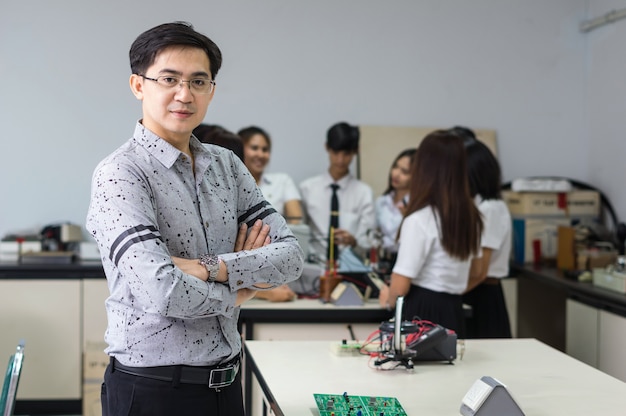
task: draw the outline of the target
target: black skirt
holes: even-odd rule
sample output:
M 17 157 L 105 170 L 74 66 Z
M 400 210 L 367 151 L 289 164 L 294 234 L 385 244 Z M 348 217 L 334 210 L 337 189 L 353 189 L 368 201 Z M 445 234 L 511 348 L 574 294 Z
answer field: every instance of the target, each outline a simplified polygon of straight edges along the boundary
M 463 302 L 472 307 L 472 315 L 467 322 L 467 338 L 512 338 L 509 318 L 501 284 L 482 283 L 471 291 L 463 296 Z
M 459 339 L 464 339 L 466 334 L 465 325 L 465 320 L 463 308 L 462 296 L 443 292 L 438 292 L 417 286 L 411 285 L 409 292 L 405 297 L 403 312 L 403 320 L 409 320 L 418 319 L 427 320 L 451 330 L 455 331 Z

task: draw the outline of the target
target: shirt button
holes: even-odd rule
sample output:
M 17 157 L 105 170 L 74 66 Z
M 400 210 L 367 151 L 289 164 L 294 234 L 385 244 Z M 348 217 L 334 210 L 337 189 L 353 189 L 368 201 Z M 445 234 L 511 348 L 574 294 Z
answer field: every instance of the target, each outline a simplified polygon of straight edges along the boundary
M 237 283 L 237 285 L 243 285 L 244 282 L 242 280 L 238 280 Z
M 209 228 L 209 222 L 207 221 L 205 221 L 205 228 Z

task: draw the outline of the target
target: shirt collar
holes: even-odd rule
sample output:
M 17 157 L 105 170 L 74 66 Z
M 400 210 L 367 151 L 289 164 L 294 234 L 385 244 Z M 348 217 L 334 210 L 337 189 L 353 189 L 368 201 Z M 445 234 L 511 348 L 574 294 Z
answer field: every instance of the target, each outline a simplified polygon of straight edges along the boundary
M 355 178 L 349 173 L 347 174 L 341 178 L 339 180 L 335 181 L 328 172 L 325 172 L 325 176 L 326 186 L 330 187 L 331 184 L 335 183 L 339 185 L 340 189 L 343 188 L 347 188 L 348 184 Z
M 261 176 L 260 182 L 269 185 L 273 184 L 271 180 L 267 175 L 263 174 Z
M 186 156 L 179 150 L 144 126 L 139 119 L 136 125 L 135 131 L 133 137 L 143 147 L 156 159 L 167 168 L 171 168 L 181 155 Z M 208 164 L 209 155 L 210 153 L 202 144 L 199 140 L 192 135 L 190 141 L 190 148 L 195 158 L 195 162 L 197 167 L 201 168 Z

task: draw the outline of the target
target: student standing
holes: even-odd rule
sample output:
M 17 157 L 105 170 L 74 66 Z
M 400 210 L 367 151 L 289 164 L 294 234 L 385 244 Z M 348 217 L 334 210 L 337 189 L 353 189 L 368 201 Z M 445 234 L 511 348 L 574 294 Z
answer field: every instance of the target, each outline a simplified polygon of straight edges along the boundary
M 398 297 L 405 296 L 403 319 L 410 320 L 416 317 L 434 322 L 455 331 L 461 339 L 465 336 L 465 319 L 462 304 L 462 294 L 466 289 L 471 266 L 477 264 L 471 260 L 479 254 L 482 225 L 479 212 L 471 197 L 467 178 L 465 150 L 462 139 L 446 131 L 436 131 L 426 136 L 417 149 L 411 171 L 410 199 L 400 233 L 398 257 L 392 273 L 389 287 L 384 286 L 378 299 L 382 307 L 394 308 Z
M 511 338 L 511 328 L 501 283 L 501 279 L 508 276 L 511 247 L 511 236 L 512 221 L 508 208 L 501 196 L 501 172 L 499 163 L 488 147 L 477 139 L 473 131 L 465 127 L 458 126 L 450 130 L 464 139 L 467 157 L 468 174 L 471 194 L 474 198 L 482 215 L 484 226 L 481 239 L 482 256 L 480 260 L 480 273 L 470 279 L 463 301 L 472 307 L 472 317 L 467 322 L 467 338 Z
M 313 238 L 312 247 L 321 260 L 326 260 L 329 249 L 328 240 L 330 235 L 332 195 L 336 193 L 338 205 L 338 212 L 332 213 L 338 217 L 338 227 L 334 227 L 334 243 L 340 249 L 351 247 L 364 256 L 371 245 L 368 233 L 376 228 L 375 218 L 373 192 L 370 186 L 354 177 L 349 171 L 350 165 L 358 150 L 360 134 L 358 128 L 345 122 L 341 122 L 329 127 L 325 146 L 329 160 L 329 167 L 325 173 L 305 180 L 300 184 L 300 188 L 306 220 L 311 229 Z M 338 253 L 334 251 L 334 258 L 338 259 Z
M 411 165 L 416 149 L 413 148 L 402 151 L 394 160 L 389 173 L 388 186 L 384 193 L 376 199 L 375 207 L 377 227 L 381 234 L 382 244 L 381 246 L 383 253 L 381 260 L 387 261 L 393 267 L 398 250 L 397 237 L 400 226 L 405 213 L 409 198 L 409 192 L 411 173 Z
M 298 278 L 303 266 L 303 253 L 284 220 L 266 202 L 244 164 L 230 151 L 215 145 L 203 146 L 191 133 L 201 123 L 215 92 L 215 79 L 221 64 L 221 53 L 216 44 L 185 22 L 159 25 L 139 35 L 130 48 L 130 88 L 142 105 L 143 117 L 136 124 L 133 137 L 107 157 L 95 168 L 86 227 L 98 243 L 110 293 L 106 301 L 108 325 L 105 337 L 110 363 L 106 370 L 102 393 L 103 415 L 244 415 L 240 370 L 241 338 L 237 328 L 240 305 L 255 295 L 256 289 L 272 288 Z M 246 239 L 247 227 L 253 228 Z

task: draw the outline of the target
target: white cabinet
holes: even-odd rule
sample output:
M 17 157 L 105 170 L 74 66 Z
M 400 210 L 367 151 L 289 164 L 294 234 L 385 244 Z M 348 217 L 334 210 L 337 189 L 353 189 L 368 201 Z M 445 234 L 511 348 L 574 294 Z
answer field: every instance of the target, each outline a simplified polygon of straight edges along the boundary
M 598 368 L 603 371 L 621 380 L 626 382 L 626 349 L 625 345 L 626 339 L 626 318 L 603 310 L 599 311 L 599 351 Z
M 571 356 L 594 367 L 598 367 L 599 322 L 599 318 L 598 309 L 568 298 L 566 304 L 566 353 Z
M 626 339 L 626 318 L 621 316 L 568 298 L 567 303 L 567 329 L 566 333 L 567 345 L 566 351 L 569 355 L 625 382 L 626 382 L 626 350 L 624 346 Z
M 25 339 L 24 361 L 17 398 L 23 400 L 64 400 L 81 398 L 81 335 L 80 280 L 23 279 L 17 280 L 0 280 L 0 357 L 4 366 L 9 355 L 13 353 L 19 340 Z
M 82 346 L 84 350 L 88 344 L 104 343 L 104 336 L 107 326 L 107 318 L 105 306 L 105 301 L 109 294 L 109 292 L 106 279 L 85 279 L 82 281 L 83 287 L 83 303 L 82 308 L 83 318 L 82 327 L 83 333 Z

